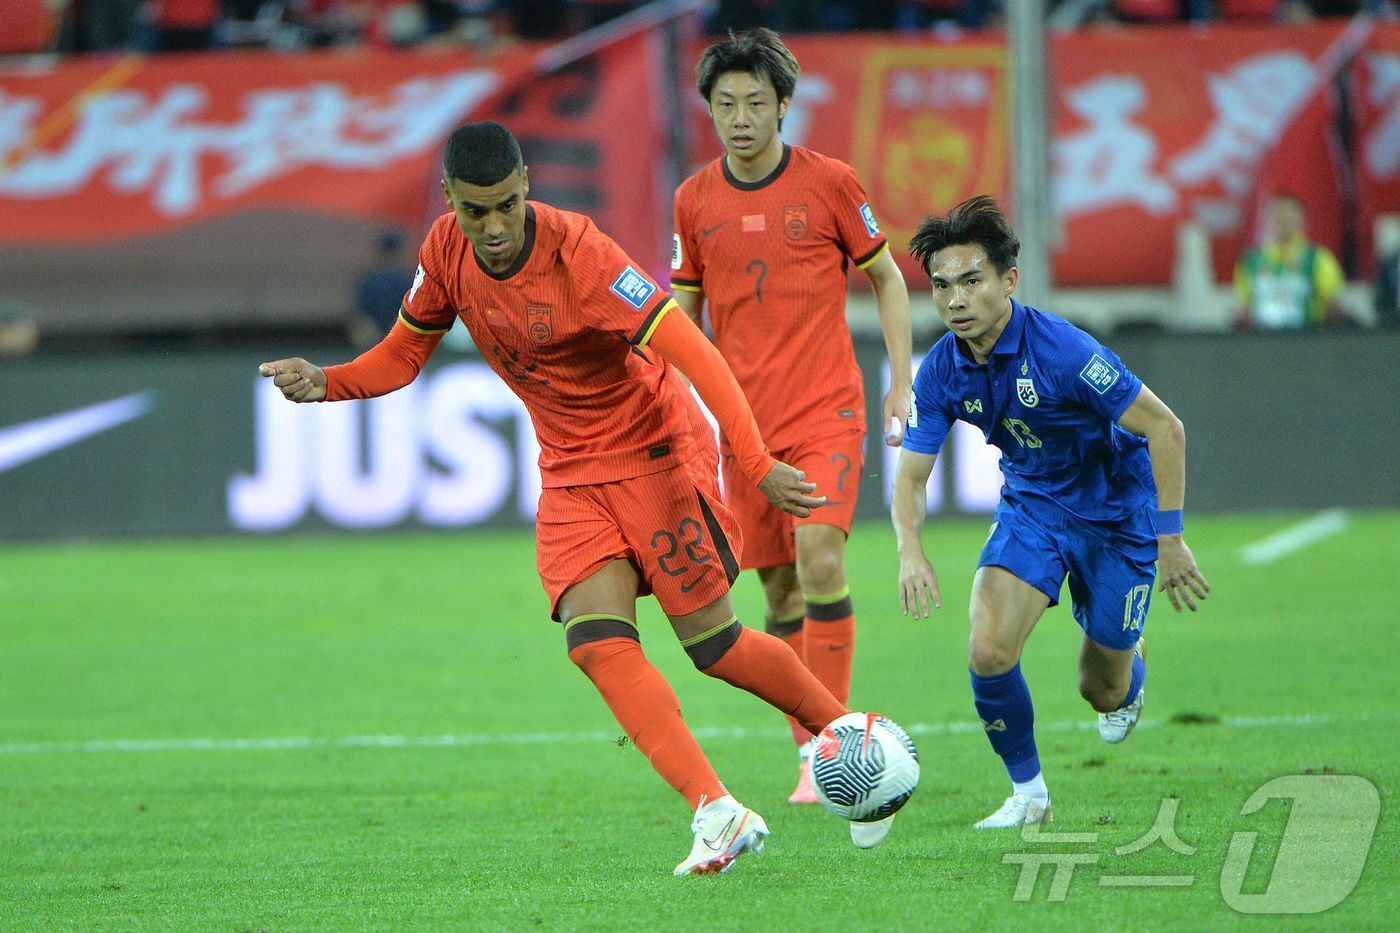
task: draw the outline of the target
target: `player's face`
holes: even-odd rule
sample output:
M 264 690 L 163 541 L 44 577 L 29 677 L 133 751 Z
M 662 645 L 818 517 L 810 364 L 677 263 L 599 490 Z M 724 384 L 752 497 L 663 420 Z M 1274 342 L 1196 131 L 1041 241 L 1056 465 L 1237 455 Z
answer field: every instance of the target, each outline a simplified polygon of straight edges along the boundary
M 787 114 L 788 100 L 779 100 L 770 79 L 747 72 L 727 72 L 720 75 L 711 92 L 710 110 L 716 130 L 730 157 L 743 160 L 754 159 L 782 144 L 778 136 L 778 123 Z
M 979 351 L 990 351 L 1010 317 L 1011 311 L 1010 297 L 1018 280 L 1018 270 L 1014 266 L 1000 274 L 982 246 L 973 244 L 959 244 L 946 247 L 931 255 L 928 266 L 932 284 L 932 296 L 939 315 L 949 329 Z
M 525 201 L 529 188 L 527 167 L 513 172 L 500 182 L 490 186 L 477 186 L 458 179 L 442 183 L 448 206 L 454 211 L 460 228 L 471 243 L 476 254 L 493 273 L 507 270 L 518 257 L 524 245 L 526 212 Z

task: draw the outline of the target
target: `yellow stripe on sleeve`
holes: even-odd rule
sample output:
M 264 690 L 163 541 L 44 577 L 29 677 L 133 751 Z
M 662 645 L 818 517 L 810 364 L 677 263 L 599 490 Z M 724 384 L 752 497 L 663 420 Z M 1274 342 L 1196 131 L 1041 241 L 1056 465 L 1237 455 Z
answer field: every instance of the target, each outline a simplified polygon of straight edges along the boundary
M 879 248 L 876 253 L 863 262 L 856 266 L 857 269 L 863 271 L 875 262 L 880 256 L 889 251 L 889 244 L 888 241 Z
M 431 328 L 427 328 L 409 319 L 401 309 L 398 318 L 399 322 L 412 331 L 419 334 L 431 336 L 436 335 L 441 335 L 451 328 L 450 324 L 444 327 Z
M 641 332 L 634 338 L 633 345 L 639 348 L 646 346 L 661 321 L 670 310 L 677 308 L 676 302 L 672 299 L 668 298 L 666 302 L 657 310 Z

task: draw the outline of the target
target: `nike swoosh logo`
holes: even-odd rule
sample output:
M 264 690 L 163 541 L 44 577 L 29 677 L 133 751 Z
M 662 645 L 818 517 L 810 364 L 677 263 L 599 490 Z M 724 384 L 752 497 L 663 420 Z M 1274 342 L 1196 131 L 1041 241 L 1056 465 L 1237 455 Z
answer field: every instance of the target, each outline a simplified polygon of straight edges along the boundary
M 733 825 L 737 817 L 732 816 L 721 831 L 715 836 L 713 840 L 701 838 L 705 845 L 712 849 L 717 851 L 721 848 L 720 841 L 725 839 L 730 829 Z
M 684 583 L 680 583 L 680 589 L 682 593 L 687 593 L 697 585 L 703 578 L 703 576 L 692 581 L 688 584 Z
M 134 394 L 75 410 L 0 429 L 0 473 L 147 414 L 155 406 L 155 393 L 147 391 Z
M 707 229 L 702 229 L 700 232 L 702 237 L 707 237 L 724 226 L 726 222 L 721 223 Z

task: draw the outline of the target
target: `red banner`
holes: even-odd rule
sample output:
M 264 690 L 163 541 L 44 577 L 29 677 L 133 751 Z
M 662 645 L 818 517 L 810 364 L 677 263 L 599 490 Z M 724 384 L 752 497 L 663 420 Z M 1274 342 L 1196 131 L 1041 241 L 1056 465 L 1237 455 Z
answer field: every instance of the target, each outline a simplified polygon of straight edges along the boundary
M 1330 131 L 1335 122 L 1333 83 L 1344 41 L 1340 24 L 1301 29 L 1215 27 L 1201 30 L 1140 29 L 1059 36 L 1053 44 L 1054 138 L 1052 189 L 1063 236 L 1055 265 L 1057 282 L 1076 285 L 1166 284 L 1170 276 L 1177 226 L 1188 219 L 1202 224 L 1213 238 L 1217 278 L 1226 279 L 1241 249 L 1256 237 L 1261 201 L 1276 190 L 1297 193 L 1308 210 L 1310 233 L 1341 253 L 1344 167 Z
M 150 253 L 170 264 L 187 234 L 200 240 L 186 264 L 237 235 L 247 242 L 284 217 L 310 218 L 343 244 L 346 228 L 368 244 L 383 226 L 418 231 L 439 208 L 435 165 L 443 138 L 459 122 L 488 115 L 508 123 L 522 140 L 535 197 L 589 213 L 650 269 L 664 269 L 671 194 L 663 166 L 667 126 L 658 40 L 644 33 L 545 76 L 537 69 L 541 48 L 528 45 L 490 60 L 420 52 L 204 55 L 81 59 L 0 69 L 0 273 L 33 289 L 21 296 L 42 310 L 53 289 L 53 272 L 37 269 L 55 246 L 110 250 L 136 281 Z M 1261 202 L 1271 192 L 1289 190 L 1303 198 L 1312 234 L 1368 274 L 1372 219 L 1400 208 L 1400 25 L 1367 26 L 1363 36 L 1335 23 L 1291 28 L 1122 29 L 1051 37 L 1051 182 L 1057 217 L 1056 282 L 1075 286 L 1167 284 L 1179 224 L 1201 222 L 1214 236 L 1217 275 L 1224 279 L 1239 252 L 1257 233 Z M 956 41 L 859 35 L 791 37 L 803 70 L 783 131 L 786 139 L 847 161 L 857 169 L 899 257 L 921 218 L 983 191 L 1010 202 L 1007 61 L 999 40 L 975 36 Z M 683 91 L 692 132 L 691 169 L 722 152 L 703 103 L 685 78 Z M 51 261 L 69 277 L 83 275 L 83 263 L 60 254 Z M 703 45 L 696 42 L 681 63 L 687 76 Z M 246 247 L 238 262 L 269 263 Z
M 643 32 L 573 61 L 541 67 L 543 46 L 523 46 L 490 61 L 449 53 L 373 51 L 287 55 L 254 53 L 75 59 L 61 63 L 0 69 L 0 269 L 9 299 L 36 312 L 45 331 L 187 326 L 186 321 L 245 323 L 253 317 L 325 321 L 352 312 L 357 279 L 378 262 L 375 245 L 393 230 L 415 238 L 445 209 L 439 185 L 441 146 L 454 127 L 491 116 L 509 125 L 520 140 L 535 198 L 586 212 L 657 273 L 668 255 L 670 187 L 654 166 L 666 143 L 656 38 Z
M 0 242 L 55 243 L 135 237 L 242 211 L 269 209 L 371 217 L 416 228 L 423 216 L 422 193 L 445 136 L 490 98 L 525 73 L 531 58 L 521 56 L 485 65 L 452 57 L 366 52 L 350 56 L 333 53 L 299 55 L 239 54 L 76 59 L 49 70 L 4 72 L 0 79 L 0 203 L 8 222 L 0 227 Z
M 1056 283 L 1070 286 L 1163 285 L 1170 282 L 1178 225 L 1199 221 L 1212 235 L 1217 277 L 1226 280 L 1240 251 L 1258 236 L 1263 203 L 1272 192 L 1289 191 L 1304 201 L 1310 233 L 1340 255 L 1354 254 L 1357 275 L 1370 272 L 1370 221 L 1376 214 L 1400 209 L 1400 26 L 1367 26 L 1360 34 L 1338 23 L 1289 28 L 1135 28 L 1051 36 L 1051 184 L 1058 225 L 1054 265 Z M 1001 44 L 973 38 L 953 43 L 844 36 L 792 38 L 789 44 L 804 67 L 783 133 L 786 139 L 851 163 L 859 172 L 898 255 L 924 213 L 941 212 L 974 193 L 991 193 L 1010 205 L 1007 68 Z M 721 150 L 701 101 L 694 96 L 694 165 L 715 157 Z M 1338 97 L 1345 92 L 1360 112 L 1359 137 L 1353 144 Z
M 1373 255 L 1371 242 L 1377 216 L 1381 214 L 1400 214 L 1400 27 L 1377 31 L 1360 59 L 1357 83 L 1357 132 L 1353 140 L 1356 163 L 1362 255 L 1370 259 Z

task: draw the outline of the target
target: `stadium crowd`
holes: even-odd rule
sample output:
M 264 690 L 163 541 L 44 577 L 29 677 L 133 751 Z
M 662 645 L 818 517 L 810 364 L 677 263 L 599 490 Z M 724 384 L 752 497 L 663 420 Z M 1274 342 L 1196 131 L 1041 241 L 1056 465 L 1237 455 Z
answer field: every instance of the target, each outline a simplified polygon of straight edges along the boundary
M 287 50 L 349 46 L 471 46 L 491 49 L 517 41 L 559 39 L 605 22 L 644 4 L 631 0 L 0 0 L 0 54 L 75 53 L 135 50 L 153 52 L 257 47 Z M 706 22 L 712 34 L 764 25 L 788 33 L 863 30 L 894 31 L 994 27 L 1005 13 L 1005 0 L 718 0 Z M 1118 24 L 1221 21 L 1293 23 L 1366 12 L 1384 18 L 1400 18 L 1398 0 L 1050 0 L 1050 24 L 1064 28 Z

